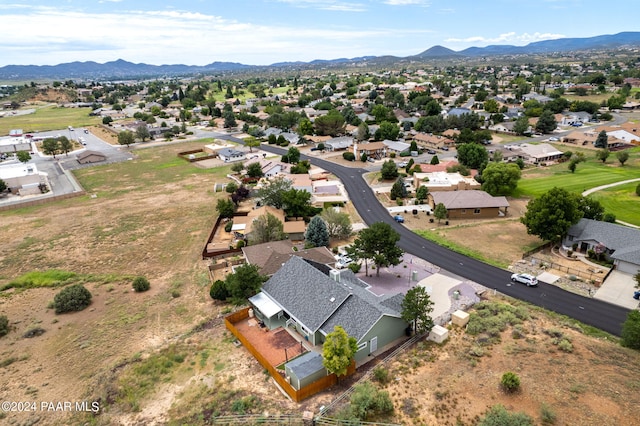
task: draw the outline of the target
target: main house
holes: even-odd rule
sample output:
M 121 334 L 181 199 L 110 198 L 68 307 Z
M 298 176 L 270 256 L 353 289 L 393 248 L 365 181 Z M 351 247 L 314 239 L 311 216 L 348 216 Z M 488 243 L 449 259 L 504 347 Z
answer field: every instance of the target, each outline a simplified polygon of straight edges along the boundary
M 401 293 L 391 296 L 377 296 L 365 288 L 369 286 L 360 280 L 348 269 L 338 271 L 313 262 L 308 262 L 298 256 L 293 256 L 264 284 L 261 292 L 249 299 L 256 315 L 268 328 L 287 327 L 299 333 L 306 341 L 315 346 L 323 344 L 327 334 L 332 332 L 335 326 L 342 326 L 348 334 L 357 340 L 358 350 L 355 356 L 356 363 L 361 363 L 378 350 L 406 335 L 407 324 L 400 316 L 403 297 Z
M 637 274 L 640 270 L 640 230 L 607 222 L 592 220 L 583 218 L 569 229 L 563 241 L 563 245 L 567 247 L 573 247 L 575 244 L 576 250 L 585 253 L 589 250 L 599 251 L 605 254 L 607 258 L 613 260 L 615 267 L 618 271 L 631 274 Z

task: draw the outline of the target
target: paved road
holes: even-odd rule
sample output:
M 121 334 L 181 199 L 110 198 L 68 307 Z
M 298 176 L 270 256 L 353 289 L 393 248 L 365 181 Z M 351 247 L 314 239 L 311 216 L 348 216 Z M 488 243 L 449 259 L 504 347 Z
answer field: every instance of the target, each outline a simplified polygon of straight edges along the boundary
M 365 223 L 370 224 L 381 221 L 389 224 L 402 236 L 398 244 L 406 252 L 424 259 L 444 269 L 510 296 L 576 319 L 586 324 L 591 325 L 615 335 L 620 335 L 621 327 L 626 318 L 627 309 L 591 298 L 584 297 L 543 282 L 536 288 L 530 288 L 520 284 L 513 284 L 510 280 L 510 272 L 484 263 L 449 250 L 419 236 L 393 220 L 391 216 L 378 201 L 373 192 L 361 176 L 369 170 L 358 168 L 347 168 L 328 161 L 302 155 L 301 159 L 309 159 L 315 165 L 333 173 L 343 182 L 351 200 Z M 285 150 L 262 144 L 262 150 L 282 155 Z M 228 135 L 217 135 L 216 137 L 242 143 L 241 140 Z

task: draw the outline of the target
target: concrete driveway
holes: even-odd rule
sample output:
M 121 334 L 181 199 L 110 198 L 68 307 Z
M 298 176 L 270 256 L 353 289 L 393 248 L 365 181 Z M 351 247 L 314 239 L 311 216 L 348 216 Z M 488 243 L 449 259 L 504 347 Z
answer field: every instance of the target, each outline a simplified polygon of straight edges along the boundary
M 601 287 L 596 292 L 593 297 L 603 301 L 630 309 L 638 309 L 639 301 L 632 298 L 635 288 L 635 282 L 632 275 L 613 270 L 609 275 Z

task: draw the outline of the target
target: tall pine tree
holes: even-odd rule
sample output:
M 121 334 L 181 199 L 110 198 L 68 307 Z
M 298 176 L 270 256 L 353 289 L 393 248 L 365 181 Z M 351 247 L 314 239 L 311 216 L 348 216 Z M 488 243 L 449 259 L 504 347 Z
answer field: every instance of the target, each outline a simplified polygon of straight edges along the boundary
M 313 247 L 329 246 L 329 233 L 326 224 L 323 219 L 319 216 L 314 216 L 309 223 L 305 236 L 306 238 L 306 246 Z

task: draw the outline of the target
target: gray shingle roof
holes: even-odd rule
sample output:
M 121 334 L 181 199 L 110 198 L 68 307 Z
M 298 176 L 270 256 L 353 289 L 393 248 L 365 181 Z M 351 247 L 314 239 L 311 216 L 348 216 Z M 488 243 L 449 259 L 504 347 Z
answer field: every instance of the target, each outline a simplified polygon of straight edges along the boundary
M 575 240 L 588 241 L 590 240 L 599 242 L 608 248 L 615 251 L 611 256 L 611 258 L 633 263 L 640 265 L 640 230 L 616 224 L 588 219 L 582 219 L 568 230 L 568 235 L 573 236 Z
M 391 297 L 378 297 L 366 289 L 367 284 L 362 282 L 349 270 L 340 271 L 340 282 L 336 281 L 318 270 L 297 256 L 293 256 L 264 285 L 262 290 L 276 301 L 282 308 L 303 325 L 314 332 L 320 330 L 325 333 L 332 332 L 335 325 L 341 325 L 349 335 L 360 340 L 375 323 L 384 315 L 400 317 L 399 304 L 402 294 Z
M 299 380 L 302 380 L 311 375 L 324 368 L 322 355 L 316 352 L 307 352 L 307 353 L 287 363 L 287 367 L 292 371 Z

